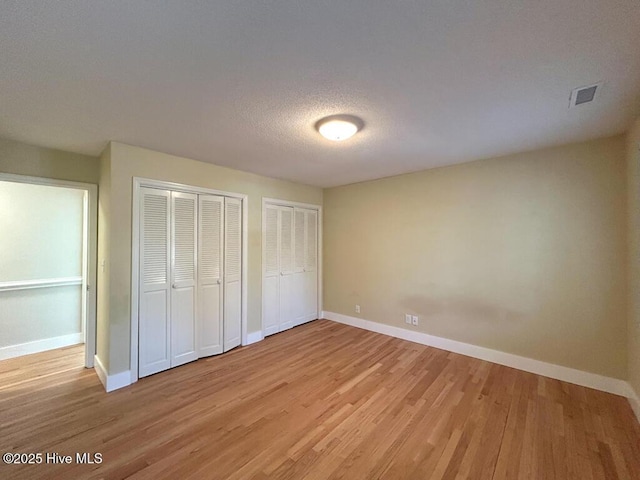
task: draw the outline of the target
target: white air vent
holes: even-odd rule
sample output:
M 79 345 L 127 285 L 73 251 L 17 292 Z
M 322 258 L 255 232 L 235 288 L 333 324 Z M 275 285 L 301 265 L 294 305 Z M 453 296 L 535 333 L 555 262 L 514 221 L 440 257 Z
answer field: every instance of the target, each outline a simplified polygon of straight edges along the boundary
M 571 108 L 588 103 L 590 103 L 594 101 L 597 95 L 599 95 L 600 91 L 602 87 L 602 83 L 595 84 L 577 88 L 572 91 L 570 98 L 570 103 L 569 108 Z

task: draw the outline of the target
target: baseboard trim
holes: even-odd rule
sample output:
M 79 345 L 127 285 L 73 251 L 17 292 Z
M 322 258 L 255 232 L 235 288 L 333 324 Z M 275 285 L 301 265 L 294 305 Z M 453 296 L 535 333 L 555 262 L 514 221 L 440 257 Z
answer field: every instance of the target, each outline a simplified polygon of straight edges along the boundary
M 94 367 L 97 375 L 104 387 L 107 393 L 127 386 L 131 384 L 131 372 L 129 371 L 120 372 L 113 375 L 108 375 L 106 369 L 97 355 L 94 355 Z
M 628 383 L 623 380 L 553 364 L 491 349 L 405 329 L 332 312 L 324 311 L 324 318 L 340 323 L 433 347 L 502 365 L 532 373 L 630 398 L 629 393 L 630 387 Z
M 637 392 L 633 388 L 630 384 L 626 384 L 628 385 L 628 394 L 626 395 L 628 399 L 632 409 L 634 412 L 639 422 L 640 422 L 640 398 Z
M 29 342 L 20 344 L 7 346 L 0 348 L 0 360 L 3 360 L 30 354 L 37 353 L 59 348 L 80 344 L 84 341 L 82 333 L 74 333 L 66 335 Z
M 251 332 L 247 334 L 247 341 L 245 345 L 250 345 L 254 343 L 256 343 L 263 340 L 264 339 L 263 332 L 260 330 L 261 331 Z

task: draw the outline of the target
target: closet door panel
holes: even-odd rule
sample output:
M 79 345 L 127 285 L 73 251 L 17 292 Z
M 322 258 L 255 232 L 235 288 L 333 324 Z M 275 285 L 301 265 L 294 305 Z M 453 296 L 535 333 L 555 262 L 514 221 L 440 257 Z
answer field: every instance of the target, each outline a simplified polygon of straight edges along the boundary
M 280 317 L 279 330 L 282 331 L 290 328 L 294 326 L 295 319 L 294 292 L 295 294 L 294 281 L 294 209 L 291 207 L 280 207 L 279 229 L 280 237 L 279 249 L 280 263 L 279 309 Z
M 264 337 L 279 332 L 279 281 L 280 277 L 279 260 L 279 234 L 278 230 L 279 220 L 279 207 L 266 204 L 264 212 L 263 225 L 263 261 L 264 265 L 263 274 L 263 318 L 262 320 Z
M 318 270 L 317 266 L 318 256 L 318 212 L 315 210 L 305 210 L 305 256 L 304 278 L 302 282 L 303 288 L 303 313 L 304 321 L 316 320 L 318 316 Z
M 197 234 L 197 195 L 178 192 L 171 192 L 172 205 L 171 226 L 172 266 L 171 314 L 171 367 L 177 366 L 198 359 L 196 336 L 196 312 L 197 248 L 196 242 Z
M 198 332 L 198 356 L 203 357 L 223 353 L 223 267 L 224 197 L 209 195 L 199 195 L 198 222 L 198 296 L 197 324 Z
M 294 248 L 294 267 L 293 278 L 291 286 L 292 290 L 291 295 L 291 306 L 294 319 L 294 325 L 299 325 L 305 321 L 305 293 L 306 289 L 305 284 L 305 266 L 306 222 L 306 217 L 305 210 L 300 208 L 294 208 L 294 240 L 293 244 Z
M 140 278 L 139 319 L 139 376 L 142 377 L 168 369 L 171 365 L 170 338 L 170 192 L 156 189 L 140 188 Z
M 171 366 L 173 367 L 196 360 L 197 359 L 195 318 L 195 303 L 194 288 L 179 288 L 174 290 L 171 300 L 172 305 L 171 328 L 171 349 L 172 359 Z
M 241 200 L 232 198 L 225 198 L 224 245 L 224 319 L 223 333 L 224 337 L 223 348 L 225 352 L 241 344 L 241 321 L 242 307 L 241 296 L 242 290 L 241 285 L 242 263 L 242 205 Z

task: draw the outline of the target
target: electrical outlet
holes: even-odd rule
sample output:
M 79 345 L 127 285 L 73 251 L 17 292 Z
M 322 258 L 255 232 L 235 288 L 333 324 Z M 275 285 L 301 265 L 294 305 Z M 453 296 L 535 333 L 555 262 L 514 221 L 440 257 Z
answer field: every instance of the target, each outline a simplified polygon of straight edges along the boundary
M 360 305 L 355 305 L 355 311 L 356 313 L 360 313 Z
M 411 324 L 412 322 L 412 318 L 410 314 L 405 314 L 405 323 L 407 324 Z
M 412 324 L 415 326 L 419 325 L 418 324 L 418 316 L 414 315 L 413 317 L 412 315 Z

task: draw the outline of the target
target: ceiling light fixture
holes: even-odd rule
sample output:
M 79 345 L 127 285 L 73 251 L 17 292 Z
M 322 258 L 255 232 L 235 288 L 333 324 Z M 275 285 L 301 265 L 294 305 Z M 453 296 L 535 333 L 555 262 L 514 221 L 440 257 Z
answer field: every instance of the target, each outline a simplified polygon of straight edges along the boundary
M 333 141 L 342 141 L 351 137 L 360 130 L 361 130 L 364 124 L 360 118 L 350 115 L 333 115 L 320 119 L 315 126 L 319 133 L 326 138 Z

